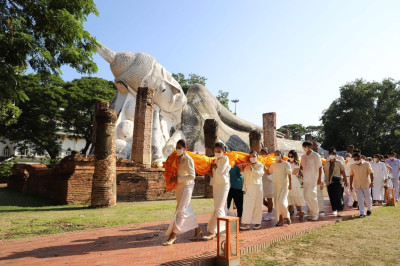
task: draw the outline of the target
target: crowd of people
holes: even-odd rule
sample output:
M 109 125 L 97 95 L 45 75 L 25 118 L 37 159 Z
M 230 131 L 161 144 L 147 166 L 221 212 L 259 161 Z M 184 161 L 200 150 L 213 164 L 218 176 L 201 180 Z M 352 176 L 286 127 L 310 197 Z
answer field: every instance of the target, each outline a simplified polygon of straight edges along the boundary
M 177 208 L 166 234 L 169 238 L 163 245 L 170 245 L 176 243 L 177 235 L 194 229 L 194 236 L 190 240 L 212 240 L 217 234 L 217 218 L 227 215 L 237 215 L 241 220 L 240 230 L 257 230 L 261 228 L 262 221 L 269 221 L 274 218 L 278 227 L 286 223 L 290 225 L 296 213 L 301 221 L 305 217 L 309 220 L 314 221 L 318 220 L 320 216 L 324 216 L 324 186 L 327 189 L 333 216 L 342 216 L 346 199 L 347 206 L 360 209 L 360 218 L 371 215 L 373 204 L 382 205 L 385 200 L 385 189 L 391 187 L 395 189 L 395 201 L 399 201 L 399 188 L 400 162 L 393 151 L 386 156 L 376 154 L 371 158 L 361 155 L 358 149 L 353 154 L 347 153 L 344 158 L 338 155 L 335 148 L 329 149 L 329 155 L 323 165 L 320 154 L 312 150 L 312 143 L 307 141 L 303 142 L 302 146 L 304 153 L 300 158 L 295 150 L 289 151 L 284 161 L 284 154 L 278 150 L 273 152 L 275 156 L 274 162 L 268 167 L 260 162 L 258 156 L 269 156 L 269 149 L 263 148 L 260 153 L 254 150 L 250 152 L 248 161 L 231 167 L 229 160 L 225 153 L 225 145 L 219 142 L 215 144 L 214 152 L 216 158 L 212 164 L 210 173 L 213 190 L 214 209 L 210 217 L 207 227 L 207 232 L 204 236 L 199 226 L 191 204 L 192 193 L 194 188 L 195 170 L 193 159 L 186 152 L 186 140 L 178 140 L 176 147 L 176 152 L 179 157 L 179 164 L 177 174 L 173 181 L 177 182 L 176 192 Z M 234 214 L 230 210 L 233 201 L 238 212 Z M 267 213 L 263 214 L 263 205 L 267 206 Z

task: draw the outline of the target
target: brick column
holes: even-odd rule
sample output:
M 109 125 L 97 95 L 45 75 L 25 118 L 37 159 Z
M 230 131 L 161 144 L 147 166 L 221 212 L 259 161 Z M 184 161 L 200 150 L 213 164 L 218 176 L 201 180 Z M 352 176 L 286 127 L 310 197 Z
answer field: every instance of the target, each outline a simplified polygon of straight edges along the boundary
M 260 153 L 262 146 L 262 136 L 260 131 L 258 130 L 251 130 L 249 134 L 249 139 L 250 151 L 256 151 L 259 153 Z
M 307 141 L 312 142 L 312 138 L 313 140 L 311 133 L 310 135 L 309 133 L 305 135 L 305 141 Z
M 137 92 L 134 122 L 134 126 L 132 147 L 131 160 L 135 162 L 150 166 L 152 159 L 152 151 L 151 147 L 152 143 L 152 134 L 153 112 L 153 108 L 154 88 L 140 87 Z
M 203 131 L 204 129 L 205 150 L 205 155 L 209 157 L 213 157 L 214 155 L 214 146 L 217 140 L 218 124 L 218 122 L 214 119 L 206 119 L 204 124 Z M 210 181 L 211 177 L 209 175 L 205 175 L 205 197 L 208 198 L 212 198 L 213 196 L 213 189 L 211 185 L 210 186 Z
M 263 124 L 264 142 L 264 146 L 267 147 L 270 152 L 277 150 L 277 146 L 276 127 L 276 113 L 274 112 L 270 112 L 272 113 L 267 113 L 263 114 Z
M 116 165 L 115 142 L 115 126 L 117 118 L 116 112 L 109 108 L 109 102 L 98 102 L 96 108 L 96 125 L 97 123 L 96 131 L 95 164 L 92 187 L 91 200 L 91 207 L 111 207 L 116 205 Z

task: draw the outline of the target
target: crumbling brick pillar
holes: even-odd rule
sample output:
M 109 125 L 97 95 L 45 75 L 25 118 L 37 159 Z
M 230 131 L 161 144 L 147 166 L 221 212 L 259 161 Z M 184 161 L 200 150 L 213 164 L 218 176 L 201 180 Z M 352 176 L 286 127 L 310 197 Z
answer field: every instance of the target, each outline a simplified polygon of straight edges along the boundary
M 305 135 L 305 141 L 307 141 L 312 142 L 312 138 L 313 140 L 312 135 L 313 134 L 308 134 L 310 133 L 306 134 Z
M 214 155 L 214 146 L 217 141 L 218 123 L 215 119 L 206 119 L 204 124 L 203 131 L 204 129 L 205 150 L 205 155 L 209 157 L 213 157 Z M 205 197 L 208 198 L 212 198 L 213 196 L 213 190 L 211 184 L 210 186 L 210 181 L 211 177 L 209 175 L 205 175 Z
M 138 163 L 149 166 L 151 165 L 152 157 L 152 135 L 153 113 L 153 107 L 154 89 L 146 87 L 140 87 L 137 92 L 134 122 L 134 126 L 132 147 L 131 160 Z
M 250 151 L 256 151 L 259 153 L 260 153 L 262 146 L 262 135 L 260 131 L 258 130 L 252 130 L 251 132 L 250 130 L 249 137 Z
M 96 131 L 95 164 L 92 187 L 91 200 L 91 207 L 111 207 L 116 205 L 116 165 L 115 142 L 115 126 L 117 118 L 116 112 L 109 108 L 109 102 L 96 102 L 96 122 L 97 126 Z
M 270 112 L 272 113 L 267 113 L 263 114 L 263 124 L 264 142 L 264 146 L 267 147 L 270 152 L 276 151 L 277 147 L 276 126 L 276 113 L 274 112 Z

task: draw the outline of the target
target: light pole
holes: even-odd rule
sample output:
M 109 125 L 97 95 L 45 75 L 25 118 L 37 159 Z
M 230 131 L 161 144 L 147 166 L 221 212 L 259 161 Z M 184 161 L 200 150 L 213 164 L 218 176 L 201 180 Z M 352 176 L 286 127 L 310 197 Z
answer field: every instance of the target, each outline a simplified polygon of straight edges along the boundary
M 234 114 L 236 115 L 236 104 L 240 101 L 238 99 L 234 99 L 230 101 L 233 102 L 235 105 L 235 110 Z

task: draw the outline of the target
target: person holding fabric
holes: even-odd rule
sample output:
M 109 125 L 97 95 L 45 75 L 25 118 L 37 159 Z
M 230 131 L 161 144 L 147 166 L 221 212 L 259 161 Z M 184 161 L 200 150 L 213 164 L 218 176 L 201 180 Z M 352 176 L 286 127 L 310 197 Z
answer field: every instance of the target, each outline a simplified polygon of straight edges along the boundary
M 349 185 L 345 187 L 345 193 L 347 196 L 347 205 L 348 207 L 352 207 L 354 208 L 358 206 L 357 197 L 355 193 L 355 192 L 350 190 L 350 186 Z M 348 152 L 345 156 L 345 160 L 344 164 L 346 177 L 347 184 L 350 184 L 350 165 L 354 163 L 354 159 L 353 159 L 351 154 L 349 153 Z
M 347 182 L 346 178 L 345 169 L 343 165 L 340 161 L 336 159 L 337 157 L 337 153 L 335 148 L 329 148 L 329 156 L 323 167 L 325 175 L 325 179 L 332 209 L 332 214 L 335 216 L 342 216 L 342 212 L 344 207 L 343 200 L 343 195 L 344 189 L 343 184 L 344 182 L 344 186 L 347 186 Z
M 249 155 L 249 161 L 245 164 L 241 166 L 241 172 L 244 179 L 244 183 L 243 188 L 245 194 L 244 195 L 242 222 L 243 226 L 239 227 L 243 230 L 248 230 L 251 228 L 251 224 L 254 224 L 253 229 L 256 230 L 261 228 L 262 215 L 263 201 L 263 190 L 262 177 L 264 174 L 264 165 L 258 161 L 258 155 L 257 151 L 252 151 Z
M 303 182 L 304 198 L 308 206 L 310 214 L 307 218 L 314 221 L 318 220 L 319 214 L 319 209 L 317 197 L 317 186 L 323 187 L 323 183 L 321 182 L 322 168 L 321 158 L 320 155 L 312 150 L 312 143 L 308 141 L 304 141 L 302 145 L 305 154 L 302 155 L 301 160 L 301 169 L 303 176 Z
M 217 231 L 217 218 L 219 217 L 226 216 L 226 211 L 225 207 L 230 187 L 230 176 L 229 172 L 231 168 L 229 161 L 229 159 L 225 154 L 225 145 L 220 142 L 216 142 L 214 148 L 214 153 L 216 158 L 212 166 L 211 180 L 210 183 L 213 187 L 214 210 L 209 220 L 207 227 L 208 235 L 203 237 L 203 240 L 209 240 L 213 239 L 216 235 Z
M 171 245 L 177 242 L 177 234 L 181 234 L 193 229 L 195 229 L 195 235 L 191 240 L 197 240 L 203 235 L 197 222 L 196 216 L 191 205 L 191 198 L 194 187 L 195 171 L 193 159 L 186 153 L 186 141 L 182 139 L 176 143 L 176 152 L 178 156 L 179 164 L 177 173 L 177 177 L 171 179 L 172 182 L 177 182 L 176 191 L 175 189 L 177 204 L 176 211 L 174 217 L 167 230 L 165 235 L 169 237 L 167 241 L 162 244 L 165 245 Z
M 389 155 L 389 159 L 386 160 L 386 162 L 392 169 L 390 172 L 392 176 L 392 179 L 393 187 L 395 190 L 395 194 L 396 202 L 400 201 L 399 200 L 399 188 L 400 168 L 400 160 L 394 157 L 396 156 L 395 152 L 391 152 L 387 155 Z
M 380 162 L 380 156 L 379 154 L 375 154 L 373 158 L 373 162 L 370 163 L 372 169 L 374 173 L 374 185 L 372 189 L 373 204 L 377 204 L 382 205 L 382 204 L 384 200 L 384 193 L 385 191 L 384 186 L 386 185 L 388 177 L 387 174 L 388 172 L 385 164 L 386 163 Z
M 359 208 L 360 212 L 360 218 L 365 218 L 365 203 L 367 206 L 367 216 L 371 215 L 372 211 L 372 204 L 371 189 L 374 185 L 374 175 L 372 170 L 370 164 L 366 162 L 361 160 L 360 155 L 357 153 L 353 156 L 355 164 L 350 166 L 350 189 L 355 191 L 357 195 Z
M 275 151 L 275 161 L 267 170 L 267 174 L 273 174 L 274 188 L 275 216 L 276 220 L 278 220 L 276 226 L 282 226 L 285 219 L 288 224 L 292 224 L 291 223 L 290 215 L 288 209 L 288 196 L 289 192 L 292 188 L 292 181 L 291 177 L 292 171 L 290 164 L 287 162 L 282 160 L 282 155 L 280 151 Z
M 296 206 L 299 215 L 299 219 L 303 220 L 303 215 L 302 206 L 306 205 L 304 198 L 303 192 L 301 186 L 300 179 L 299 181 L 300 175 L 300 165 L 298 156 L 296 151 L 294 150 L 290 150 L 288 154 L 289 162 L 290 165 L 292 170 L 292 179 L 291 177 L 292 188 L 289 192 L 288 197 L 288 202 L 289 206 Z
M 234 167 L 230 169 L 229 173 L 230 177 L 230 187 L 228 195 L 227 204 L 227 208 L 229 209 L 233 198 L 234 202 L 234 203 L 237 209 L 237 215 L 241 220 L 243 209 L 243 177 L 241 174 L 240 169 L 236 164 Z
M 272 175 L 269 175 L 265 172 L 262 178 L 263 188 L 263 203 L 267 208 L 267 213 L 263 218 L 264 221 L 270 221 L 273 217 L 273 206 L 274 190 L 274 186 L 273 179 Z M 268 156 L 268 149 L 266 148 L 262 148 L 261 151 L 261 156 Z

